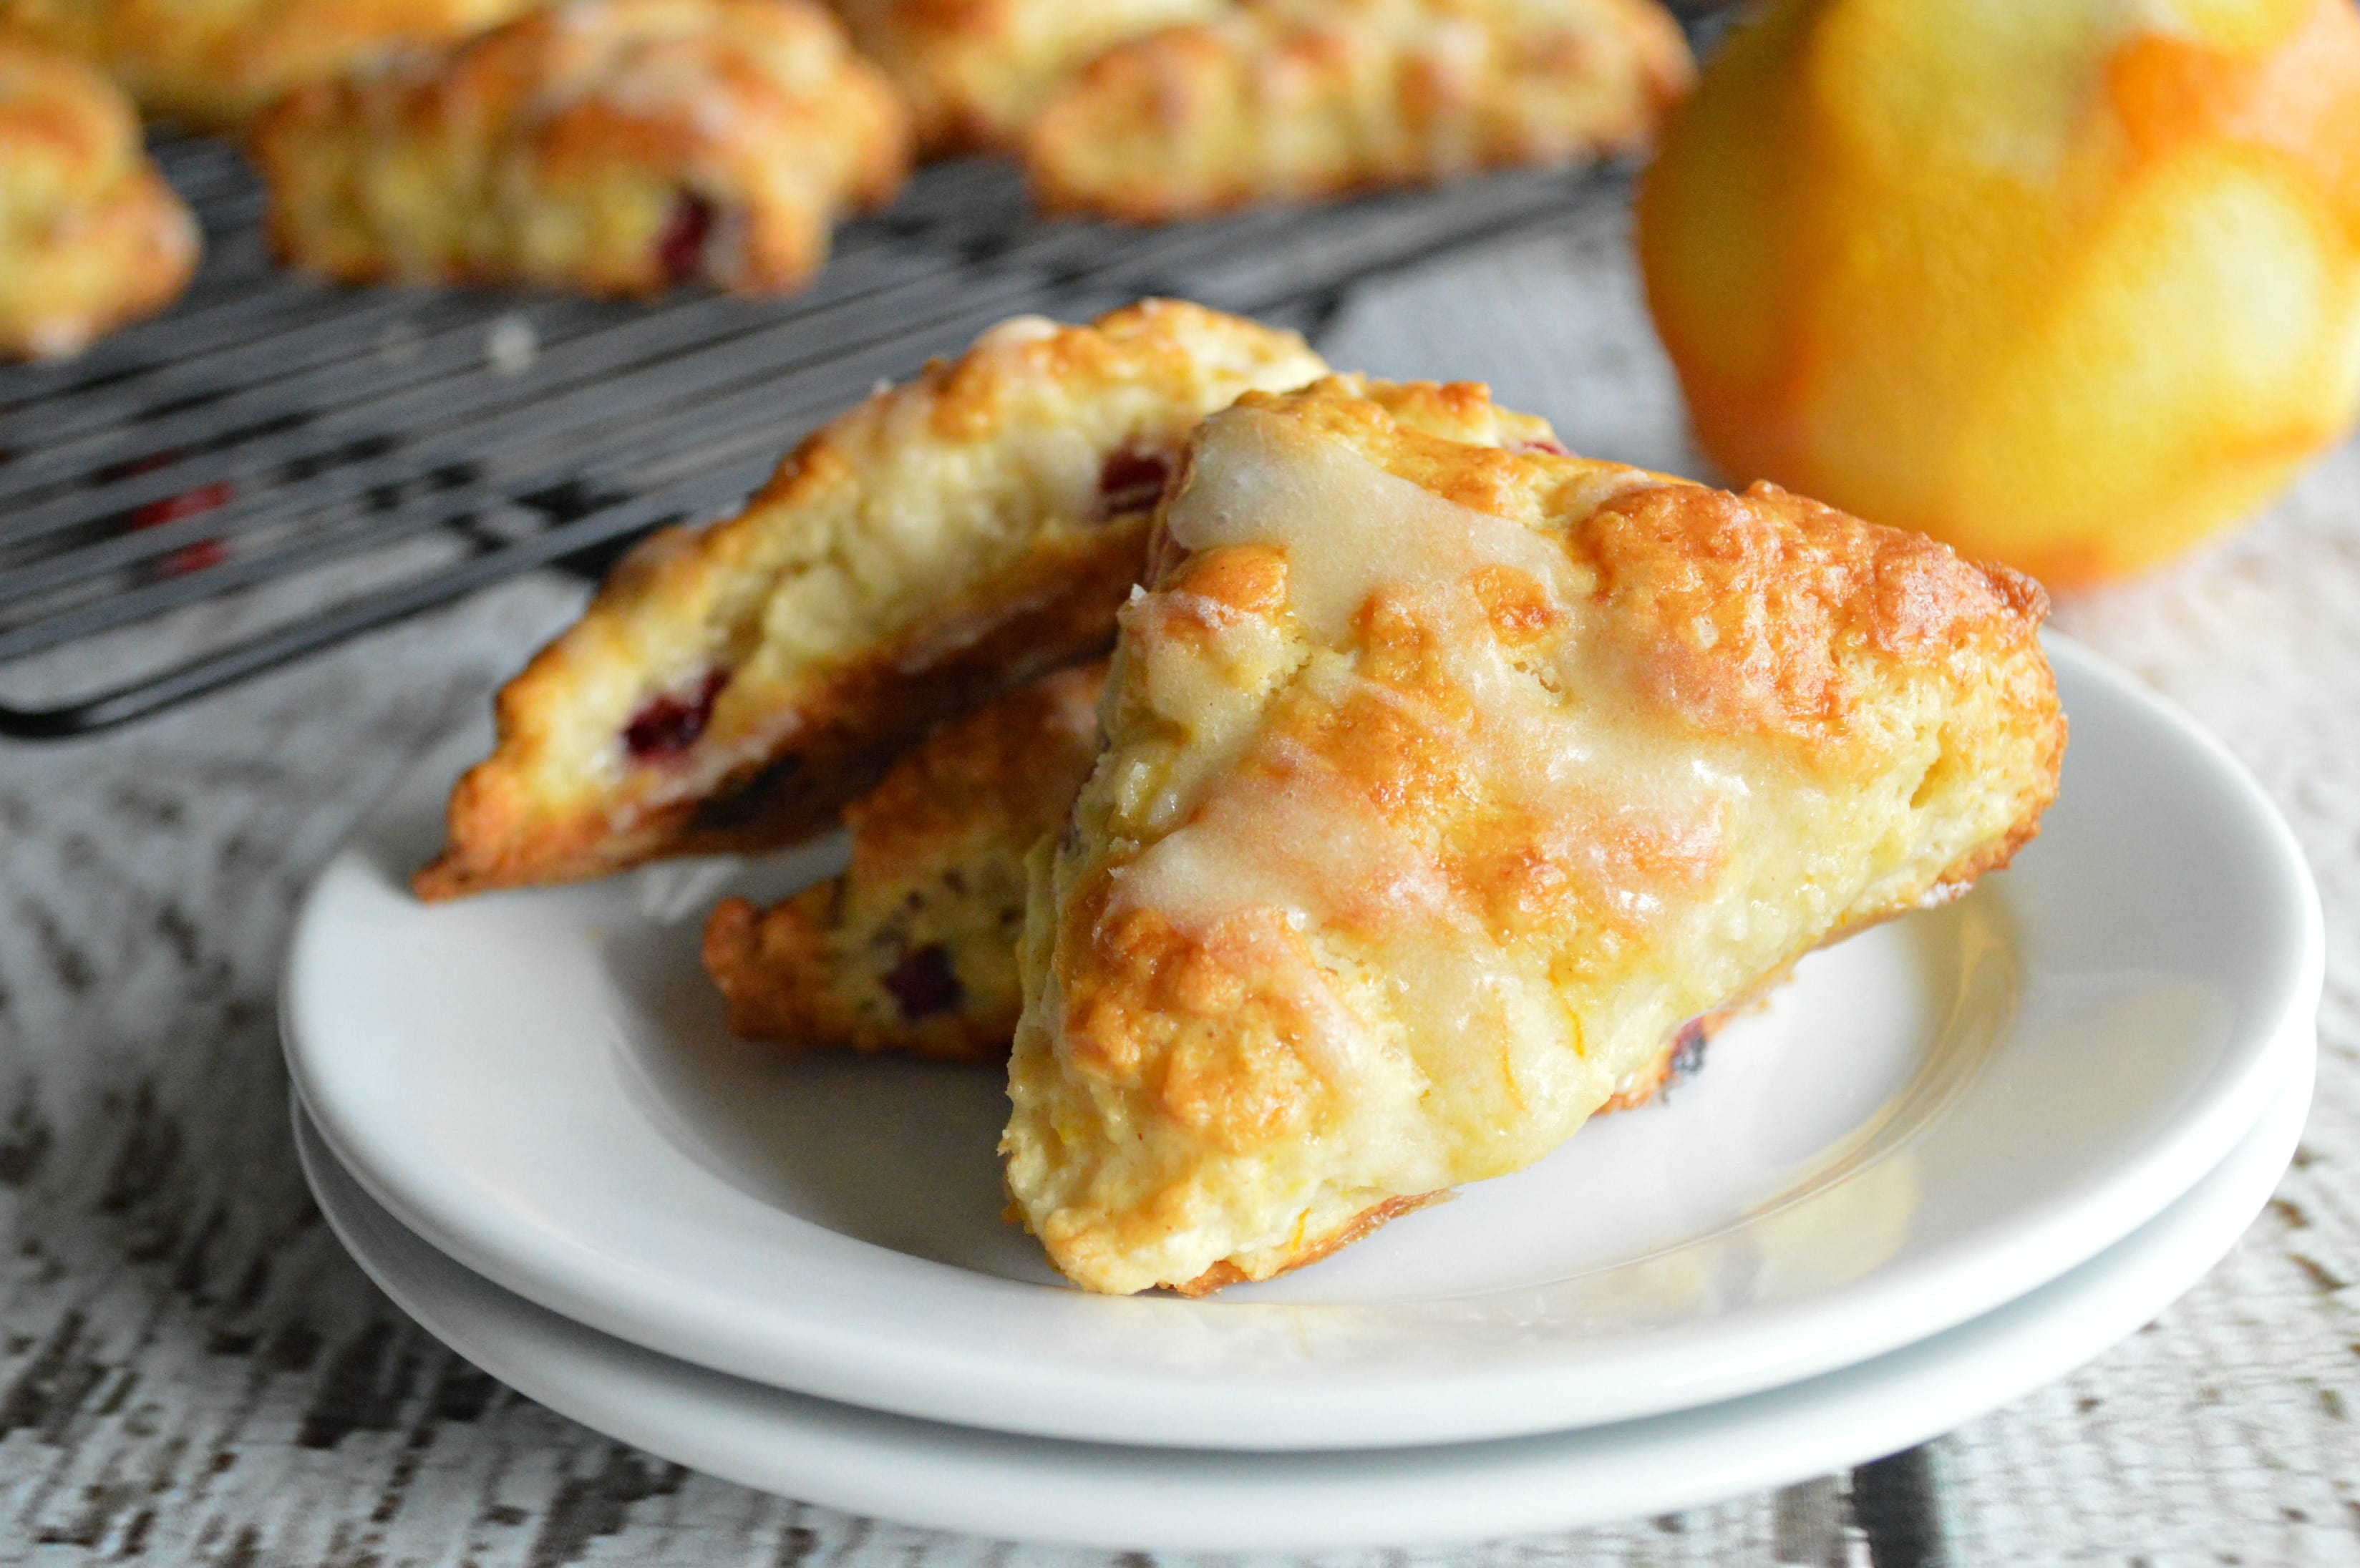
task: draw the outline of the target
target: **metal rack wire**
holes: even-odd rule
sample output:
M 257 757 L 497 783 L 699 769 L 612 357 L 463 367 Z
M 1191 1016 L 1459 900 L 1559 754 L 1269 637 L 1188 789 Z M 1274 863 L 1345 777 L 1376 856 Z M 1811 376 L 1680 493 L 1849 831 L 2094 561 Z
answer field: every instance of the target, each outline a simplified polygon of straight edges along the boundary
M 331 289 L 272 268 L 260 237 L 261 191 L 225 143 L 160 140 L 154 152 L 206 226 L 209 261 L 177 309 L 62 365 L 0 367 L 0 735 L 37 740 L 85 734 L 155 713 L 532 569 L 599 572 L 633 539 L 663 522 L 716 513 L 750 491 L 796 437 L 866 393 L 1020 310 L 1079 318 L 1148 293 L 1176 294 L 1317 332 L 1342 290 L 1371 277 L 1495 237 L 1571 223 L 1621 189 L 1616 172 L 1518 174 L 1314 208 L 1262 210 L 1215 222 L 1150 230 L 1034 219 L 1011 172 L 980 162 L 928 169 L 889 212 L 847 227 L 819 284 L 796 299 L 759 304 L 692 291 L 653 305 L 607 304 L 533 293 Z

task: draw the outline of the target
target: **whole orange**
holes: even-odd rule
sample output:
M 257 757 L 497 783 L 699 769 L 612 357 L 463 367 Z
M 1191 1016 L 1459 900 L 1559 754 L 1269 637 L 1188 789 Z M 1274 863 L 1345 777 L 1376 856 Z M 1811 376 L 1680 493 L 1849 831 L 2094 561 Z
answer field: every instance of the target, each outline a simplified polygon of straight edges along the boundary
M 2360 402 L 2360 9 L 2343 0 L 1783 0 L 1730 40 L 1670 130 L 1639 199 L 1639 248 L 1651 307 L 1706 451 L 1737 479 L 1765 477 L 1887 524 L 1921 529 L 2066 587 L 2152 562 L 2250 511 L 2349 425 Z

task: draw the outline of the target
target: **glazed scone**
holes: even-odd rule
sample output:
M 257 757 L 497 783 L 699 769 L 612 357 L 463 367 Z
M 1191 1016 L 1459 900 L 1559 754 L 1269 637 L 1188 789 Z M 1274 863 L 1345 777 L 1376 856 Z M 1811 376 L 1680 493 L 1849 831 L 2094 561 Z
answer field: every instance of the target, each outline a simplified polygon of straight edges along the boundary
M 848 870 L 765 911 L 742 899 L 727 900 L 714 911 L 705 931 L 705 964 L 727 1000 L 733 1032 L 798 1047 L 901 1051 L 949 1061 L 1004 1062 L 1021 1003 L 1015 953 L 1028 896 L 1025 858 L 1036 842 L 1060 829 L 1097 754 L 1096 703 L 1106 667 L 1096 660 L 1025 685 L 938 729 L 843 812 L 853 844 Z
M 1646 145 L 1689 82 L 1693 65 L 1677 26 L 1650 0 L 1258 0 L 1207 22 L 1171 27 L 1108 50 L 1045 106 L 1026 132 L 1024 158 L 1034 197 L 1046 209 L 1159 223 L 1267 201 L 1315 199 L 1362 189 L 1428 182 L 1478 170 L 1579 160 Z
M 449 848 L 415 883 L 422 898 L 596 876 L 662 855 L 774 846 L 819 828 L 934 725 L 1017 683 L 1104 649 L 1142 564 L 1152 508 L 1170 460 L 1197 419 L 1251 389 L 1285 389 L 1325 372 L 1300 336 L 1182 302 L 1148 300 L 1076 328 L 1023 317 L 997 326 L 965 354 L 879 395 L 805 440 L 739 515 L 708 528 L 659 533 L 623 561 L 585 613 L 499 693 L 496 752 L 460 780 L 449 806 Z
M 860 50 L 887 71 L 910 108 L 921 148 L 931 155 L 1013 147 L 1032 117 L 1074 74 L 1109 46 L 1177 23 L 1209 19 L 1230 9 L 1235 0 L 1108 0 L 1076 5 L 1074 0 L 835 0 Z
M 905 116 L 880 73 L 852 54 L 836 20 L 810 0 L 567 0 L 449 51 L 304 88 L 257 119 L 249 140 L 271 194 L 269 233 L 282 260 L 342 281 L 524 283 L 604 295 L 648 295 L 695 278 L 748 296 L 794 291 L 822 269 L 838 216 L 890 201 L 907 173 Z
M 112 82 L 82 62 L 0 31 L 0 357 L 50 358 L 76 354 L 105 331 L 164 309 L 185 289 L 200 253 L 199 233 L 191 213 L 147 159 L 131 104 Z
M 1205 1290 L 1294 1268 L 1455 1185 L 1517 1171 L 1554 1149 L 1656 1055 L 1680 1021 L 1745 999 L 1810 949 L 1874 920 L 1954 897 L 2031 837 L 2055 789 L 2065 729 L 2037 631 L 2046 600 L 2031 581 L 1764 485 L 1741 495 L 1544 450 L 1491 451 L 1419 430 L 1341 379 L 1284 397 L 1253 397 L 1201 424 L 1160 509 L 1155 575 L 1125 611 L 1102 713 L 1109 740 L 1058 847 L 1035 851 L 1004 1153 L 1012 1196 L 1059 1269 L 1091 1290 Z
M 533 0 L 0 0 L 0 23 L 100 66 L 126 88 L 146 114 L 203 130 L 235 126 L 289 91 L 413 48 L 439 46 L 496 26 L 529 9 Z

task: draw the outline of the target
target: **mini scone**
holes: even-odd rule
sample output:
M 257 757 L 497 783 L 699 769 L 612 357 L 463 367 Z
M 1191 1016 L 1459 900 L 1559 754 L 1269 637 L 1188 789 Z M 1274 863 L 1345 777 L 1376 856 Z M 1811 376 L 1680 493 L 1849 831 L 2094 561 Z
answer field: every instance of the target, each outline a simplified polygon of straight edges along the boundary
M 1174 24 L 1211 18 L 1231 8 L 1232 0 L 835 0 L 861 51 L 885 70 L 910 107 L 920 147 L 929 154 L 1013 147 L 1029 120 L 1072 75 L 1110 45 Z
M 1265 201 L 1319 198 L 1360 189 L 1426 182 L 1490 168 L 1575 161 L 1646 145 L 1690 81 L 1693 65 L 1677 25 L 1649 0 L 1259 0 L 1207 22 L 1171 27 L 1108 50 L 1044 106 L 1026 133 L 1024 158 L 1034 195 L 1043 207 L 1159 223 Z
M 410 49 L 437 46 L 496 26 L 529 8 L 536 0 L 0 0 L 0 23 L 98 65 L 128 90 L 145 114 L 202 130 L 235 126 L 289 91 Z
M 0 31 L 0 357 L 45 358 L 70 355 L 118 324 L 155 313 L 179 297 L 195 267 L 200 247 L 197 226 L 189 212 L 145 157 L 133 108 L 119 88 L 82 62 Z
M 1106 666 L 1096 660 L 1020 688 L 936 730 L 843 812 L 852 838 L 848 869 L 765 910 L 740 898 L 724 900 L 707 921 L 704 963 L 727 1002 L 733 1032 L 793 1048 L 902 1052 L 937 1060 L 995 1064 L 1006 1062 L 1022 1001 L 1015 951 L 1028 905 L 1026 858 L 1034 845 L 1062 827 L 1098 754 L 1096 706 Z M 1694 1070 L 1722 1018 L 1690 1019 L 1646 1068 L 1628 1077 L 1601 1111 L 1647 1104 L 1673 1074 Z
M 717 906 L 705 930 L 705 964 L 727 999 L 734 1033 L 799 1047 L 903 1051 L 941 1060 L 1003 1062 L 1022 1001 L 1014 953 L 1025 915 L 1028 852 L 1063 824 L 1097 755 L 1096 703 L 1106 667 L 1096 660 L 1025 685 L 938 729 L 843 812 L 853 844 L 848 870 L 765 911 L 736 898 Z
M 852 54 L 835 18 L 806 0 L 572 0 L 499 28 L 449 52 L 303 88 L 256 121 L 250 145 L 270 191 L 270 235 L 283 260 L 343 281 L 519 282 L 603 295 L 647 295 L 694 278 L 748 296 L 792 292 L 823 267 L 837 217 L 889 201 L 906 176 L 906 119 L 880 74 Z
M 1745 1000 L 1809 950 L 1873 921 L 1954 897 L 2031 837 L 2055 789 L 2066 732 L 2037 632 L 2047 601 L 2033 582 L 1765 485 L 1737 495 L 1607 463 L 1470 445 L 1420 429 L 1340 379 L 1283 397 L 1251 397 L 1201 425 L 1160 508 L 1155 574 L 1125 612 L 1102 713 L 1109 739 L 1059 846 L 1035 851 L 1004 1153 L 1012 1198 L 1060 1270 L 1091 1290 L 1209 1290 L 1305 1264 L 1459 1184 L 1517 1171 L 1553 1149 L 1656 1055 L 1682 1020 Z
M 708 528 L 657 534 L 625 560 L 580 619 L 499 693 L 497 749 L 453 791 L 447 852 L 415 882 L 422 898 L 596 876 L 662 855 L 759 848 L 793 841 L 823 825 L 933 726 L 1022 681 L 1109 647 L 1118 608 L 1141 571 L 1153 506 L 1173 456 L 1198 419 L 1251 389 L 1285 389 L 1326 370 L 1299 336 L 1185 303 L 1150 299 L 1079 327 L 1022 317 L 989 331 L 969 351 L 870 399 L 805 440 L 739 515 Z

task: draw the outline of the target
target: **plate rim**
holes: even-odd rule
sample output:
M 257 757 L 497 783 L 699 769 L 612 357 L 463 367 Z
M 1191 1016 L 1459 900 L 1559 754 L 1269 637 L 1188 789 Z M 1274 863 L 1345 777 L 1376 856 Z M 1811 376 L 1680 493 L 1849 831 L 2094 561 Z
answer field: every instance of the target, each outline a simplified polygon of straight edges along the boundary
M 447 1201 L 410 1165 L 388 1174 L 311 1070 L 301 990 L 307 948 L 318 940 L 322 888 L 353 852 L 351 841 L 324 866 L 298 914 L 279 996 L 289 1068 L 326 1145 L 376 1202 L 445 1253 L 512 1292 L 600 1331 L 732 1375 L 905 1415 L 1046 1437 L 1160 1446 L 1241 1446 L 1277 1451 L 1344 1445 L 1370 1449 L 1491 1438 L 1611 1421 L 1711 1402 L 1861 1360 L 1954 1325 L 2070 1269 L 2150 1219 L 2214 1165 L 2254 1118 L 2278 1076 L 2266 1060 L 2295 1021 L 2315 1014 L 2324 967 L 2319 897 L 2292 832 L 2256 782 L 2216 738 L 2158 693 L 2069 637 L 2045 633 L 2052 659 L 2103 686 L 2202 760 L 2242 807 L 2243 822 L 2274 850 L 2267 881 L 2291 898 L 2301 937 L 2293 953 L 2272 950 L 2271 1007 L 2238 1033 L 2265 1041 L 2231 1091 L 2179 1116 L 2137 1156 L 2004 1227 L 2008 1242 L 1956 1243 L 1909 1264 L 1808 1298 L 1749 1309 L 1735 1339 L 1754 1347 L 1706 1376 L 1677 1345 L 1693 1327 L 1620 1334 L 1620 1360 L 1650 1372 L 1600 1393 L 1597 1357 L 1567 1345 L 1513 1366 L 1479 1368 L 1352 1367 L 1349 1378 L 1255 1385 L 1250 1418 L 1218 1377 L 1105 1365 L 1062 1367 L 1063 1383 L 1043 1388 L 1039 1367 L 962 1344 L 880 1342 L 861 1324 L 776 1315 L 751 1327 L 668 1280 L 626 1266 L 575 1240 Z M 1031 1291 L 1039 1288 L 923 1262 L 968 1290 Z M 2018 1266 L 1994 1272 L 1994 1250 Z M 1771 1356 L 1763 1346 L 1806 1345 Z
M 1847 1367 L 1717 1404 L 1568 1432 L 1388 1451 L 1328 1450 L 1283 1454 L 1157 1450 L 1010 1434 L 850 1407 L 720 1373 L 576 1323 L 475 1275 L 378 1206 L 365 1220 L 396 1229 L 479 1298 L 454 1327 L 452 1311 L 355 1234 L 355 1214 L 322 1183 L 322 1160 L 366 1202 L 366 1189 L 319 1137 L 300 1097 L 290 1097 L 290 1121 L 302 1170 L 337 1239 L 395 1303 L 453 1352 L 568 1419 L 729 1481 L 912 1525 L 1104 1550 L 1286 1551 L 1417 1545 L 1585 1526 L 1678 1509 L 1826 1473 L 1919 1443 L 2066 1376 L 2135 1333 L 2212 1271 L 2263 1210 L 2301 1138 L 2314 1090 L 2315 1033 L 2303 1029 L 2304 1042 L 2256 1119 L 2220 1163 L 2147 1224 L 2057 1279 L 1966 1323 Z M 710 1432 L 710 1421 L 669 1424 L 643 1395 L 648 1377 L 694 1387 L 702 1397 L 757 1407 L 777 1432 L 812 1432 L 842 1452 L 815 1465 L 807 1436 L 802 1464 Z M 505 1315 L 574 1349 L 572 1355 L 642 1380 L 639 1395 L 589 1395 L 563 1374 L 486 1347 L 485 1322 Z M 911 1485 L 909 1447 L 935 1461 L 946 1444 L 968 1473 L 962 1486 Z M 1219 1497 L 1221 1465 L 1251 1478 L 1259 1508 Z M 1054 1473 L 1027 1494 L 1009 1475 L 1037 1466 Z

